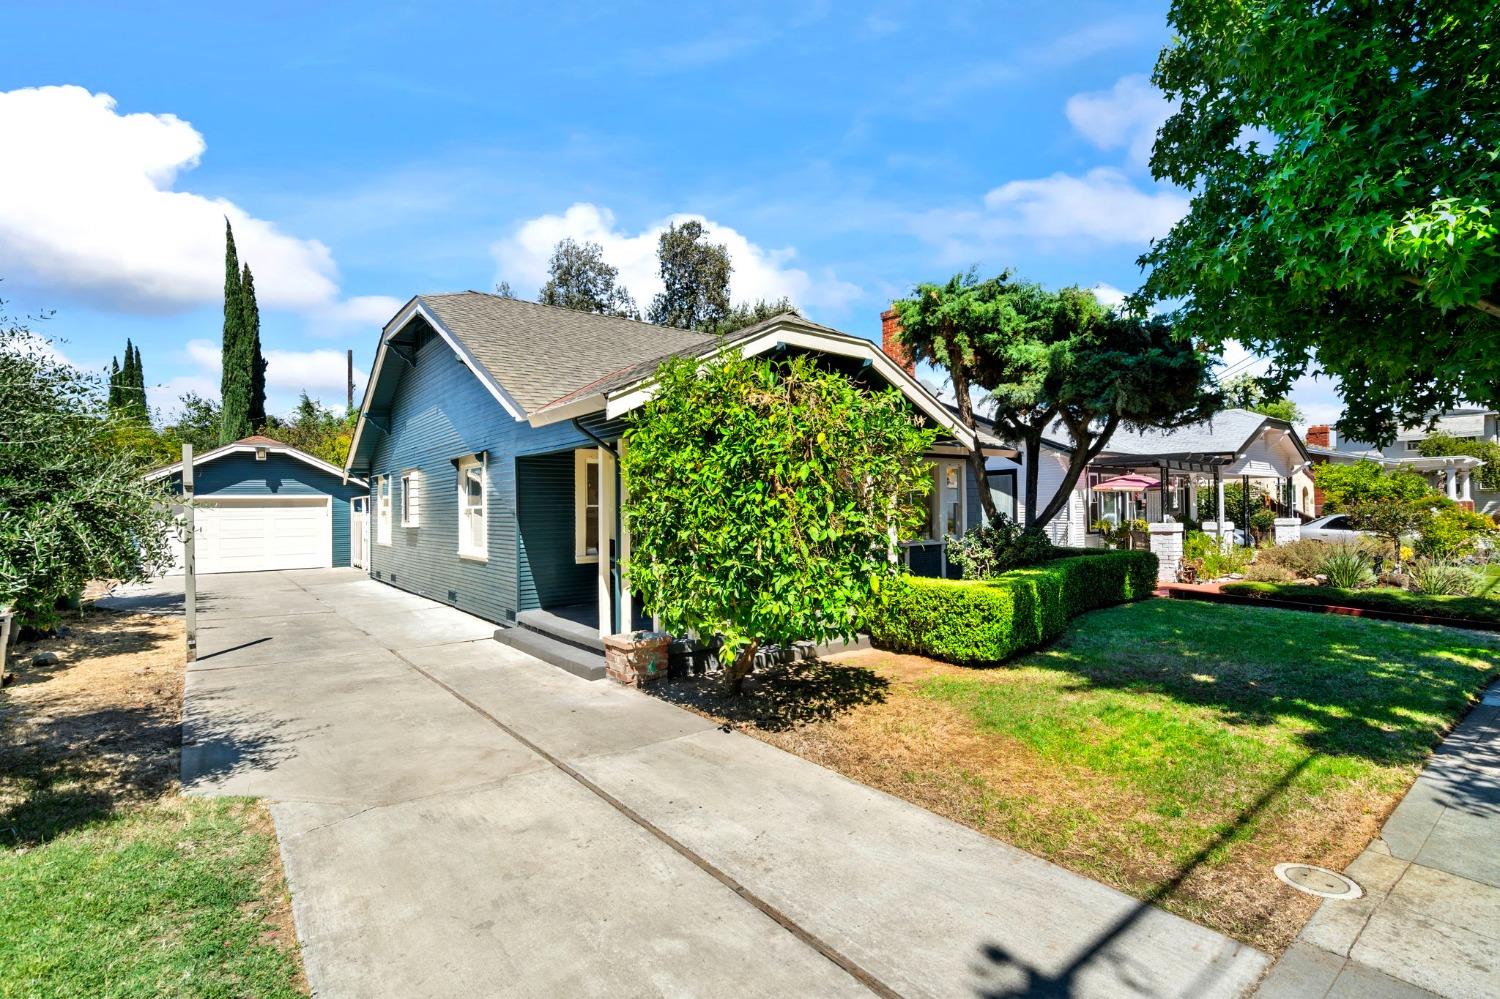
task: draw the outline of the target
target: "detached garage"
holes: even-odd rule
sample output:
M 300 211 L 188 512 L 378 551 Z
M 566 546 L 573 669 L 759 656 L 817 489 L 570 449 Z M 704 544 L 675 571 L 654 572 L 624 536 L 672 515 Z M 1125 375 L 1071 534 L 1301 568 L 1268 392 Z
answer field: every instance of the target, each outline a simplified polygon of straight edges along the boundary
M 347 566 L 360 563 L 364 529 L 354 521 L 362 517 L 369 489 L 363 479 L 345 478 L 342 470 L 320 459 L 267 437 L 254 435 L 194 457 L 195 529 L 196 566 L 199 573 L 242 572 Z M 180 491 L 181 462 L 149 474 L 150 479 L 170 479 Z M 181 545 L 177 546 L 175 564 L 168 572 L 182 572 Z

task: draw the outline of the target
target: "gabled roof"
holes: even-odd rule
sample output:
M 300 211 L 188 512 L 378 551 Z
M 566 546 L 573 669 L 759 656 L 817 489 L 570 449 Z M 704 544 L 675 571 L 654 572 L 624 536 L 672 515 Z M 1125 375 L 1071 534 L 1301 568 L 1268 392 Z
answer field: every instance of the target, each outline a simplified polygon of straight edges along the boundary
M 734 348 L 749 356 L 784 347 L 841 356 L 874 369 L 884 380 L 902 390 L 918 409 L 966 445 L 974 438 L 924 387 L 872 343 L 786 312 L 723 337 L 624 319 L 595 315 L 472 291 L 413 297 L 384 328 L 350 451 L 349 467 L 364 467 L 372 441 L 366 429 L 372 417 L 386 412 L 393 396 L 394 380 L 381 377 L 389 352 L 408 355 L 413 341 L 406 331 L 415 325 L 441 337 L 512 418 L 539 426 L 601 412 L 612 420 L 638 407 L 654 393 L 654 374 L 662 362 L 672 356 L 706 357 Z
M 419 296 L 415 298 L 465 347 L 527 415 L 541 409 L 553 401 L 623 369 L 648 364 L 652 366 L 671 354 L 703 348 L 718 342 L 715 336 L 636 321 L 541 305 L 527 301 L 470 291 L 458 293 Z
M 289 445 L 263 435 L 252 435 L 201 453 L 193 454 L 193 468 L 236 454 L 253 453 L 262 448 L 271 454 L 283 455 L 342 479 L 346 478 L 345 470 Z M 145 475 L 146 481 L 154 481 L 181 473 L 183 463 L 181 461 L 153 470 Z M 365 480 L 352 476 L 347 476 L 347 480 L 361 487 L 367 486 Z
M 1225 409 L 1202 422 L 1173 430 L 1154 430 L 1132 431 L 1121 428 L 1114 433 L 1106 447 L 1108 453 L 1117 455 L 1194 454 L 1222 454 L 1238 452 L 1269 422 L 1290 429 L 1290 425 L 1244 409 Z

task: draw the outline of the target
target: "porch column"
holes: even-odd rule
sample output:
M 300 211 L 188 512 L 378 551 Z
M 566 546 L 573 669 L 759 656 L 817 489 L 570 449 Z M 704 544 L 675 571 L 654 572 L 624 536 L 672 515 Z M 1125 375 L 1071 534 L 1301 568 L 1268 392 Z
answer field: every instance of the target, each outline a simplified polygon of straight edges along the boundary
M 1190 474 L 1188 478 L 1188 505 L 1187 518 L 1196 521 L 1199 519 L 1197 513 L 1198 509 L 1197 480 L 1196 474 Z
M 1472 480 L 1474 471 L 1471 467 L 1463 471 L 1461 495 L 1459 500 L 1472 503 L 1473 499 L 1472 490 Z
M 620 605 L 621 631 L 633 631 L 634 617 L 633 596 L 624 575 L 631 555 L 631 537 L 628 518 L 622 509 L 629 499 L 628 487 L 621 477 L 620 482 L 618 537 L 620 584 Z M 622 437 L 616 445 L 622 455 L 626 445 Z
M 1215 511 L 1216 521 L 1220 526 L 1220 533 L 1223 533 L 1223 525 L 1226 521 L 1225 494 L 1221 470 L 1215 466 L 1214 477 L 1214 482 L 1216 493 L 1216 504 Z
M 1167 504 L 1169 484 L 1169 478 L 1166 463 L 1160 463 L 1158 468 L 1159 476 L 1159 499 L 1158 522 L 1167 522 Z
M 1457 470 L 1454 466 L 1450 465 L 1445 469 L 1445 484 L 1447 497 L 1451 500 L 1458 500 L 1457 479 Z
M 598 627 L 601 636 L 613 634 L 612 566 L 616 533 L 614 496 L 615 466 L 613 456 L 604 447 L 598 447 L 599 503 L 598 513 L 599 523 L 599 553 L 597 568 Z

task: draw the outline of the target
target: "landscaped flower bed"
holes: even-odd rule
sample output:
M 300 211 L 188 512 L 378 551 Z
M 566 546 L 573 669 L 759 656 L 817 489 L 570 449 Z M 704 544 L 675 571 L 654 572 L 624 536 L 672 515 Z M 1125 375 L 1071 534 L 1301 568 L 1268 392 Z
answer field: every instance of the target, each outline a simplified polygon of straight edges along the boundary
M 1500 600 L 1475 596 L 1437 596 L 1420 594 L 1393 587 L 1358 589 L 1248 581 L 1227 583 L 1220 587 L 1222 593 L 1247 597 L 1334 608 L 1339 607 L 1370 610 L 1397 615 L 1443 619 L 1457 623 L 1470 623 L 1500 630 Z

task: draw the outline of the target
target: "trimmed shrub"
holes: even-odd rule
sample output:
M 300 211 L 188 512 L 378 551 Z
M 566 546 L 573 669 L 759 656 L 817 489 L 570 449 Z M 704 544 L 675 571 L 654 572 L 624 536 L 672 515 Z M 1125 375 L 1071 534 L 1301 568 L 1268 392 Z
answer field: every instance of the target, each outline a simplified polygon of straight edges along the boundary
M 1021 525 L 1002 514 L 997 516 L 993 522 L 973 528 L 957 538 L 948 537 L 948 561 L 959 569 L 964 579 L 988 579 L 997 577 L 1007 571 L 1052 560 L 1054 547 L 1048 537 L 1040 530 L 1023 530 Z
M 1280 566 L 1299 578 L 1313 577 L 1322 571 L 1323 564 L 1331 553 L 1330 547 L 1326 542 L 1305 538 L 1264 548 L 1258 556 L 1257 565 L 1263 564 Z
M 1282 565 L 1262 561 L 1258 561 L 1244 569 L 1244 579 L 1255 581 L 1278 582 L 1289 582 L 1297 578 L 1291 570 Z
M 1500 626 L 1500 600 L 1473 596 L 1429 596 L 1387 587 L 1353 590 L 1329 587 L 1261 582 L 1236 582 L 1223 585 L 1220 590 L 1226 593 L 1326 606 L 1341 606 L 1491 623 Z
M 1113 552 L 1064 558 L 1004 574 L 992 580 L 957 581 L 905 576 L 885 586 L 867 624 L 874 642 L 891 650 L 915 653 L 961 664 L 990 664 L 1038 647 L 1062 632 L 1070 619 L 1086 611 L 1150 596 L 1157 584 L 1157 557 L 1150 552 Z

